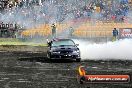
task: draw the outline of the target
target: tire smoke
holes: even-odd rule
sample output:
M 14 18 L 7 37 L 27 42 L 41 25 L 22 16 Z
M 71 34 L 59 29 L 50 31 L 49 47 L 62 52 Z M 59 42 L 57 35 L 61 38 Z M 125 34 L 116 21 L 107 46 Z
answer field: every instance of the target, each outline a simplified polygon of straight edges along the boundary
M 117 41 L 113 42 L 109 42 L 101 44 L 92 43 L 94 44 L 92 44 L 89 42 L 81 40 L 75 40 L 75 43 L 79 44 L 79 47 L 81 52 L 81 56 L 82 60 L 132 60 L 132 39 L 124 39 Z

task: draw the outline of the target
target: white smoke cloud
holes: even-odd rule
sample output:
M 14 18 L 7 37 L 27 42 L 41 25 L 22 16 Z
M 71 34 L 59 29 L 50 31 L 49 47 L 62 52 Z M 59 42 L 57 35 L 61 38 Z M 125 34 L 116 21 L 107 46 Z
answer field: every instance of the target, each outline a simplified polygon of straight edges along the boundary
M 90 42 L 75 40 L 76 43 L 79 43 L 79 47 L 81 52 L 81 56 L 82 60 L 132 60 L 132 39 L 123 39 L 125 40 L 121 40 L 114 42 L 110 42 L 102 44 L 91 44 Z

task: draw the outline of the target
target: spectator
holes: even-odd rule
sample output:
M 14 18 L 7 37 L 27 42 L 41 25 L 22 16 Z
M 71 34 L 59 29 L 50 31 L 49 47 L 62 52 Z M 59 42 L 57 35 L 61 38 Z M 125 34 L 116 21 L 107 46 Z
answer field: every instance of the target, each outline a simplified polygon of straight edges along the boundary
M 113 33 L 113 41 L 116 41 L 118 36 L 118 31 L 115 27 L 112 33 Z
M 74 36 L 73 35 L 74 29 L 71 27 L 70 26 L 69 33 L 70 37 Z
M 52 27 L 52 38 L 56 38 L 56 26 L 54 22 L 51 27 Z

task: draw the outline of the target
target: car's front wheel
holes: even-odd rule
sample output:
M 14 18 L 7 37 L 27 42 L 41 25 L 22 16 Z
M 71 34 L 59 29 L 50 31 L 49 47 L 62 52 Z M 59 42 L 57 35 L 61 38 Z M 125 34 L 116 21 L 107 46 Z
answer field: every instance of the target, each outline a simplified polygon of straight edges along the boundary
M 47 59 L 50 59 L 51 57 L 50 53 L 47 52 Z

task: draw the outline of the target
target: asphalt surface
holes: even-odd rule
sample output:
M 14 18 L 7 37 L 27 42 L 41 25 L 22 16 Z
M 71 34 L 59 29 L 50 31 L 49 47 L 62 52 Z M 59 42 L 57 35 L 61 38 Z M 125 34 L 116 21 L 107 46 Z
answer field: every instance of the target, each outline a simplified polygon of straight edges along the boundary
M 14 52 L 0 51 L 0 88 L 132 88 L 132 82 L 126 83 L 118 83 L 112 84 L 114 83 L 105 84 L 107 83 L 85 84 L 79 84 L 77 81 L 77 72 L 78 66 L 82 65 L 87 67 L 89 71 L 88 73 L 90 74 L 90 73 L 94 74 L 104 72 L 106 73 L 110 71 L 117 72 L 124 74 L 130 74 L 131 77 L 132 73 L 132 61 L 123 61 L 119 60 L 111 61 L 113 60 L 107 61 L 103 61 L 101 60 L 97 61 L 87 60 L 89 61 L 76 62 L 67 60 L 55 61 L 57 60 L 53 61 L 46 60 L 46 59 L 43 53 L 39 52 Z

